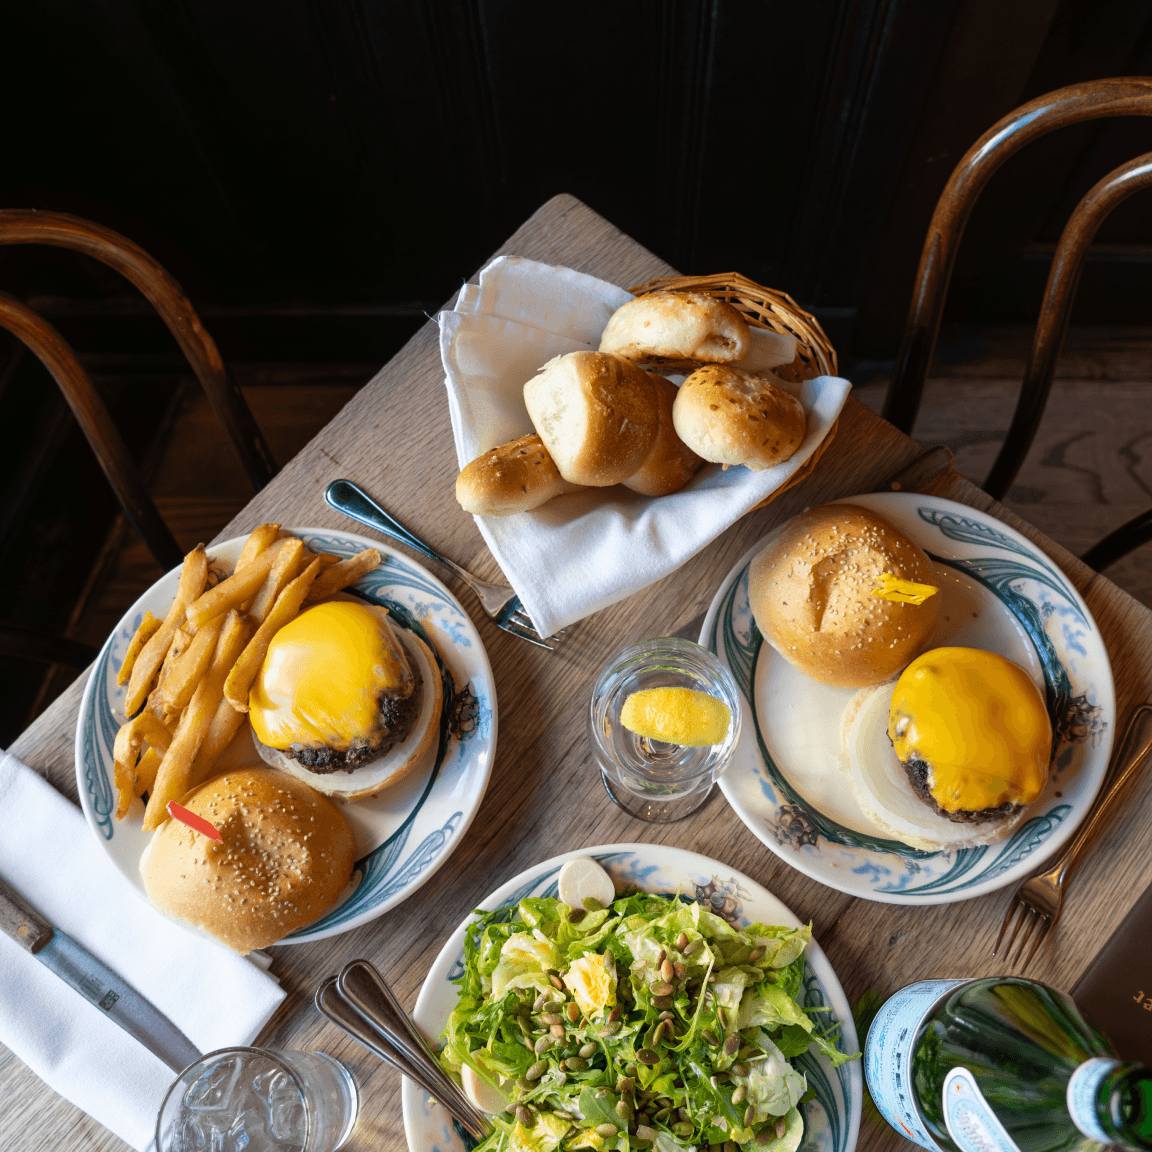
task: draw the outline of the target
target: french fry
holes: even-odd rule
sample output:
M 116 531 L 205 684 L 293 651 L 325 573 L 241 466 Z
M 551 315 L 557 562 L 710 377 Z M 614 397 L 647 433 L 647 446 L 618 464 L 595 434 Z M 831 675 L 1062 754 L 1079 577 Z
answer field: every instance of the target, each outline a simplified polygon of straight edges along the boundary
M 223 695 L 237 711 L 245 713 L 249 711 L 248 697 L 250 688 L 263 662 L 269 643 L 277 631 L 296 616 L 320 570 L 321 562 L 318 557 L 312 559 L 305 571 L 286 586 L 276 599 L 271 610 L 243 651 L 228 675 Z
M 248 610 L 249 614 L 258 626 L 268 614 L 276 598 L 289 581 L 299 575 L 313 556 L 300 539 L 288 538 L 282 545 L 265 581 Z
M 172 733 L 150 712 L 143 712 L 121 726 L 114 741 L 114 784 L 117 790 L 117 805 L 115 815 L 117 820 L 123 819 L 136 792 L 136 773 L 137 763 L 142 747 L 146 744 L 163 752 L 171 745 Z
M 235 566 L 235 571 L 242 569 L 252 562 L 277 540 L 280 525 L 268 523 L 259 526 L 251 533 L 245 543 Z
M 225 620 L 225 616 L 218 616 L 204 625 L 191 640 L 184 650 L 168 665 L 166 674 L 163 668 L 156 688 L 149 697 L 148 710 L 163 720 L 172 714 L 182 711 L 189 702 L 196 686 L 206 673 L 212 661 L 218 638 Z
M 194 787 L 211 776 L 217 763 L 236 735 L 244 721 L 245 714 L 236 710 L 227 699 L 222 699 L 212 719 L 206 736 L 191 770 L 189 786 Z
M 379 551 L 373 547 L 329 567 L 314 582 L 308 596 L 309 603 L 326 599 L 364 576 L 379 566 L 381 559 Z
M 162 753 L 155 748 L 149 747 L 139 761 L 135 770 L 135 781 L 134 790 L 137 796 L 142 796 L 145 792 L 150 793 L 154 787 L 157 771 L 162 759 Z
M 159 766 L 145 813 L 143 826 L 145 830 L 155 830 L 167 817 L 167 804 L 182 797 L 190 786 L 191 769 L 210 728 L 211 722 L 223 696 L 224 682 L 247 641 L 250 625 L 233 609 L 224 621 L 218 637 L 210 668 L 196 687 Z
M 194 633 L 209 620 L 238 607 L 244 602 L 252 598 L 263 583 L 283 544 L 289 543 L 291 539 L 276 547 L 266 549 L 242 569 L 238 570 L 211 589 L 198 597 L 187 609 L 187 628 Z
M 161 626 L 144 645 L 132 668 L 125 703 L 126 716 L 134 716 L 144 704 L 154 679 L 164 660 L 176 629 L 184 618 L 187 606 L 199 597 L 205 586 L 208 570 L 208 563 L 204 545 L 200 544 L 185 556 L 176 596 Z
M 162 621 L 150 612 L 146 611 L 129 645 L 117 675 L 117 685 L 123 685 L 128 682 L 134 665 L 141 651 L 146 643 L 162 625 Z

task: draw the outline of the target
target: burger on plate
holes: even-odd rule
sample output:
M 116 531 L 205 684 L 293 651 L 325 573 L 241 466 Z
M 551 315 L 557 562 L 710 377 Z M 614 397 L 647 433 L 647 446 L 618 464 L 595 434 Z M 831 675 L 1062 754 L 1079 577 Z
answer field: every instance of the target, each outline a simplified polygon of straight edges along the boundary
M 323 793 L 351 800 L 366 798 L 406 777 L 423 759 L 437 738 L 442 704 L 442 684 L 437 662 L 427 645 L 410 630 L 392 627 L 385 609 L 347 601 L 329 601 L 308 609 L 275 633 L 249 695 L 249 714 L 258 753 L 267 763 L 288 772 Z
M 884 684 L 863 695 L 846 712 L 843 734 L 846 772 L 861 809 L 879 830 L 914 847 L 930 850 L 973 846 L 1001 839 L 1024 818 L 1026 806 L 1039 797 L 1047 782 L 1053 746 L 1052 726 L 1041 692 L 1025 669 L 997 653 L 965 647 L 940 647 L 927 651 L 909 664 L 895 684 Z

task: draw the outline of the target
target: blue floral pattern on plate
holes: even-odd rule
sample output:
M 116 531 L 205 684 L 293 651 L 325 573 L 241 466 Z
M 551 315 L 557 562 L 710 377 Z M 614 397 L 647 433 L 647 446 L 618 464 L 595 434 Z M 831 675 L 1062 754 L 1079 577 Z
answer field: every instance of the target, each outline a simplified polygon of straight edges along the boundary
M 494 681 L 483 645 L 472 622 L 454 596 L 423 567 L 378 542 L 350 533 L 303 528 L 290 530 L 316 551 L 347 557 L 371 546 L 380 550 L 383 560 L 378 568 L 346 591 L 364 601 L 386 607 L 394 621 L 428 642 L 440 661 L 445 698 L 435 759 L 423 786 L 410 795 L 407 811 L 382 815 L 367 805 L 357 806 L 357 816 L 371 826 L 375 844 L 356 864 L 352 886 L 344 900 L 320 920 L 283 941 L 295 944 L 341 933 L 375 918 L 411 894 L 442 865 L 465 833 L 483 798 L 495 754 L 497 716 Z M 175 594 L 178 572 L 164 575 L 128 612 L 103 647 L 83 694 L 75 744 L 76 770 L 82 806 L 89 823 L 118 868 L 142 897 L 137 861 L 150 837 L 131 816 L 118 824 L 114 819 L 115 793 L 112 781 L 112 748 L 123 714 L 124 690 L 114 682 L 127 647 L 146 609 L 163 618 Z M 229 571 L 245 540 L 241 537 L 212 547 L 212 558 Z
M 704 624 L 701 640 L 730 667 L 752 716 L 730 768 L 720 779 L 721 788 L 743 821 L 778 857 L 810 876 L 844 892 L 876 900 L 905 904 L 938 903 L 978 896 L 1022 878 L 1066 841 L 1088 810 L 1106 771 L 1114 727 L 1115 700 L 1110 665 L 1098 629 L 1081 597 L 1051 561 L 1024 537 L 988 515 L 955 502 L 918 494 L 884 493 L 850 498 L 892 521 L 938 562 L 992 594 L 1002 614 L 1026 635 L 1044 677 L 1046 701 L 1056 738 L 1053 783 L 1035 804 L 1034 814 L 1001 843 L 931 853 L 844 826 L 803 799 L 774 761 L 766 742 L 764 724 L 774 721 L 758 714 L 755 691 L 757 664 L 766 650 L 749 605 L 748 570 L 763 541 L 740 560 L 717 593 Z
M 631 885 L 646 891 L 692 896 L 737 926 L 755 922 L 795 927 L 802 923 L 790 910 L 755 881 L 719 862 L 691 852 L 655 844 L 629 844 L 588 848 L 544 861 L 513 878 L 481 903 L 482 910 L 506 909 L 510 919 L 519 901 L 529 895 L 557 897 L 557 878 L 561 865 L 572 856 L 592 856 L 611 874 L 618 891 Z M 796 1062 L 806 1075 L 816 1097 L 805 1106 L 805 1133 L 799 1152 L 852 1152 L 858 1135 L 862 1100 L 861 1062 L 853 1061 L 834 1069 L 826 1059 L 808 1052 Z M 463 944 L 471 916 L 452 934 L 431 966 L 415 1006 L 414 1019 L 427 1035 L 439 1036 L 456 1001 L 458 990 L 453 981 L 463 973 Z M 402 1093 L 404 1124 L 410 1152 L 463 1152 L 465 1143 L 448 1116 L 415 1084 L 404 1078 Z M 856 1033 L 846 997 L 823 951 L 813 941 L 808 947 L 804 1006 L 832 1010 L 842 1029 L 837 1045 L 846 1053 L 858 1050 Z

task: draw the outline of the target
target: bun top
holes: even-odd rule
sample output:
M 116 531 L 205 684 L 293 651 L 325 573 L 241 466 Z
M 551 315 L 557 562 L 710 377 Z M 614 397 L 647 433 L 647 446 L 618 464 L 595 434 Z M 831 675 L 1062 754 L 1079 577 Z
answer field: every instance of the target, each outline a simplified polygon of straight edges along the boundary
M 141 871 L 149 900 L 162 913 L 211 935 L 239 954 L 264 947 L 317 920 L 331 907 L 349 882 L 354 861 L 354 843 L 349 825 L 335 805 L 299 781 L 270 768 L 241 768 L 208 781 L 181 799 L 181 805 L 212 823 L 223 837 L 219 843 L 170 818 L 154 834 L 141 860 Z
M 600 350 L 623 356 L 645 367 L 670 372 L 690 372 L 702 363 L 733 363 L 743 359 L 748 353 L 750 342 L 748 326 L 742 314 L 730 305 L 703 294 L 663 291 L 640 296 L 619 308 L 611 317 L 602 334 Z
M 895 527 L 868 509 L 850 504 L 829 504 L 809 510 L 784 524 L 752 562 L 749 575 L 749 598 L 755 618 L 765 640 L 801 671 L 820 682 L 834 686 L 860 688 L 891 678 L 926 646 L 937 624 L 938 609 L 934 595 L 918 604 L 895 601 L 875 594 L 885 590 L 881 575 L 925 585 L 934 584 L 933 566 L 924 552 Z
M 380 693 L 391 690 L 404 697 L 412 694 L 414 683 L 408 661 L 388 622 L 385 611 L 346 601 L 329 601 L 309 608 L 275 633 L 250 693 L 250 717 L 256 737 L 267 746 L 283 749 L 295 745 L 347 751 L 353 742 L 375 743 L 381 722 Z
M 660 419 L 657 395 L 649 375 L 627 359 L 600 352 L 572 352 L 552 359 L 524 387 L 525 403 L 531 420 L 563 479 L 575 485 L 609 486 L 627 479 L 642 466 L 656 443 Z

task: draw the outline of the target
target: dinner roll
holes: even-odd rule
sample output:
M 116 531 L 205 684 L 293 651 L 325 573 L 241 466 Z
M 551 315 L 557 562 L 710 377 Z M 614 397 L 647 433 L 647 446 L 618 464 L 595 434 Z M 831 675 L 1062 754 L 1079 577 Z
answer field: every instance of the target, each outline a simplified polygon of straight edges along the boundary
M 706 295 L 683 292 L 656 292 L 635 298 L 620 308 L 611 316 L 602 334 L 600 350 L 626 357 L 644 367 L 675 373 L 689 373 L 702 363 L 735 363 L 747 355 L 750 343 L 748 325 L 740 312 L 730 305 Z
M 534 509 L 559 494 L 577 490 L 580 485 L 570 483 L 562 477 L 539 435 L 530 434 L 501 445 L 470 462 L 459 474 L 456 483 L 456 498 L 464 511 L 485 516 L 507 516 Z
M 798 669 L 819 682 L 840 687 L 862 688 L 892 677 L 926 647 L 937 623 L 938 611 L 935 595 L 920 604 L 898 602 L 873 594 L 882 589 L 881 573 L 919 584 L 935 585 L 933 566 L 926 554 L 899 530 L 871 511 L 853 504 L 828 504 L 807 511 L 784 524 L 750 564 L 748 600 L 763 637 Z
M 659 408 L 659 426 L 655 445 L 640 469 L 622 482 L 624 486 L 645 496 L 662 496 L 677 491 L 687 483 L 705 462 L 679 439 L 675 430 L 672 417 L 673 406 L 678 390 L 672 382 L 661 376 L 650 376 L 656 391 Z
M 587 350 L 554 357 L 524 387 L 525 403 L 533 423 L 563 479 L 575 485 L 609 486 L 627 479 L 643 465 L 657 440 L 659 424 L 659 408 L 654 384 L 645 372 L 622 357 Z
M 774 383 L 768 375 L 754 374 L 733 366 L 709 365 L 694 371 L 679 389 L 673 409 L 675 430 L 683 442 L 703 459 L 728 465 L 744 465 L 753 470 L 763 470 L 788 459 L 803 441 L 806 429 L 806 414 L 800 401 Z

